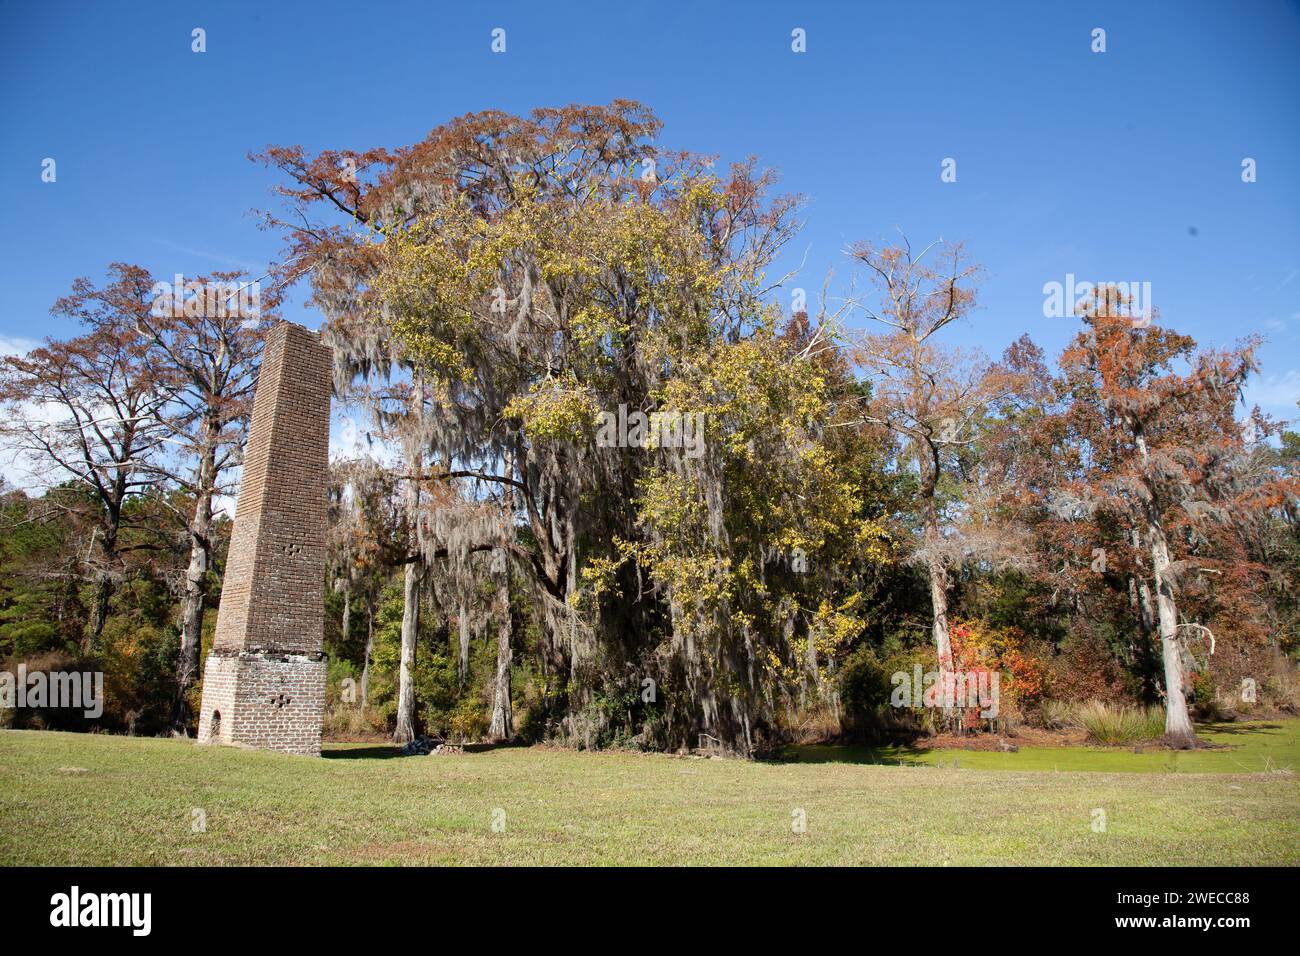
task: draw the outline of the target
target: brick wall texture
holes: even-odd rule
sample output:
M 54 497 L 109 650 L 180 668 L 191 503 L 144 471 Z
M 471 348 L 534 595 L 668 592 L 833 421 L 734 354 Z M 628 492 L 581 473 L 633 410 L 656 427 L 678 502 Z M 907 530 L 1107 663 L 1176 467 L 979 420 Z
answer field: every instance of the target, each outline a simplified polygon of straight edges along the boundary
M 283 752 L 319 755 L 324 706 L 326 665 L 322 652 L 324 617 L 325 536 L 332 357 L 315 332 L 283 321 L 268 333 L 256 388 L 252 419 L 213 645 L 205 665 L 199 741 L 246 745 Z

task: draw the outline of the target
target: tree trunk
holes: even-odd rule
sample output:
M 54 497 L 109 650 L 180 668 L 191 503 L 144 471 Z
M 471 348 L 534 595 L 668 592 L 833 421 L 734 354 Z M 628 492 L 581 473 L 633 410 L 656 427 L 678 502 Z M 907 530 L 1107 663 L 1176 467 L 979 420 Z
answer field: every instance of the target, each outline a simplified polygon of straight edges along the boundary
M 1188 713 L 1184 688 L 1185 677 L 1178 635 L 1176 606 L 1168 571 L 1170 563 L 1167 544 L 1163 529 L 1158 521 L 1153 521 L 1149 529 L 1153 565 L 1156 581 L 1156 602 L 1164 668 L 1166 703 L 1166 735 L 1172 745 L 1190 748 L 1196 745 L 1195 732 Z
M 512 706 L 511 700 L 512 626 L 509 599 L 509 572 L 507 564 L 507 570 L 499 576 L 497 604 L 497 663 L 494 687 L 493 704 L 489 735 L 492 739 L 500 741 L 509 740 L 513 735 Z
M 1154 630 L 1155 622 L 1150 589 L 1145 578 L 1140 576 L 1136 580 L 1136 586 L 1139 610 L 1140 627 L 1144 637 L 1149 637 Z
M 404 571 L 403 609 L 399 674 L 399 694 L 396 723 L 393 740 L 398 743 L 409 743 L 415 736 L 415 701 L 413 678 L 416 644 L 419 626 L 420 587 L 424 568 L 417 529 L 418 525 L 421 494 L 422 455 L 411 455 L 413 473 L 405 488 L 404 501 L 408 532 L 407 540 L 408 558 Z
M 512 637 L 512 625 L 510 601 L 510 566 L 508 553 L 502 548 L 495 556 L 497 563 L 493 569 L 497 587 L 497 662 L 489 736 L 498 741 L 509 740 L 513 735 L 513 723 L 511 693 Z M 501 509 L 502 533 L 506 539 L 514 537 L 514 493 L 508 488 L 502 496 Z M 503 473 L 513 477 L 515 458 L 514 451 L 506 451 L 503 460 Z
M 362 711 L 365 711 L 368 706 L 368 696 L 370 669 L 373 650 L 374 624 L 373 595 L 369 595 L 367 606 L 367 640 L 365 648 L 363 666 L 360 683 L 361 695 L 360 699 Z
M 413 672 L 419 620 L 420 581 L 423 562 L 417 559 L 408 562 L 405 568 L 403 617 L 401 627 L 401 646 L 399 676 L 399 694 L 396 726 L 393 737 L 394 742 L 404 744 L 415 738 L 415 703 L 413 683 Z
M 351 588 L 347 578 L 345 578 L 342 589 L 342 599 L 341 642 L 341 653 L 347 654 L 350 645 L 351 629 Z
M 952 670 L 953 662 L 947 613 L 946 576 L 942 568 L 937 562 L 929 562 L 928 567 L 933 619 L 932 634 L 941 669 Z
M 172 730 L 179 732 L 184 731 L 192 719 L 186 694 L 198 678 L 201 648 L 203 618 L 207 596 L 207 574 L 209 563 L 209 546 L 212 517 L 212 489 L 215 479 L 216 429 L 209 425 L 208 432 L 209 438 L 199 465 L 197 486 L 199 490 L 190 527 L 190 557 L 185 579 L 185 588 L 180 615 L 180 645 L 176 667 L 176 685 L 171 718 Z
M 947 578 L 942 566 L 936 559 L 928 563 L 933 618 L 932 633 L 938 659 L 939 681 L 938 686 L 942 718 L 945 725 L 952 722 L 954 715 L 952 695 L 946 690 L 954 685 L 954 664 L 947 613 Z
M 114 588 L 111 569 L 116 553 L 116 537 L 120 519 L 120 509 L 110 506 L 108 517 L 108 530 L 104 533 L 101 543 L 103 565 L 94 573 L 95 593 L 89 619 L 82 643 L 83 654 L 94 656 L 98 651 L 109 612 L 109 607 Z
M 459 636 L 458 679 L 458 686 L 463 687 L 466 681 L 468 674 L 470 644 L 471 634 L 468 610 L 464 602 L 458 604 L 458 632 Z
M 109 605 L 113 590 L 113 584 L 111 576 L 108 572 L 102 571 L 95 576 L 95 594 L 90 618 L 83 640 L 82 649 L 85 654 L 91 656 L 97 653 L 108 614 Z
M 947 574 L 939 554 L 941 539 L 935 498 L 940 466 L 938 448 L 928 443 L 920 455 L 924 525 L 923 532 L 927 555 L 926 563 L 930 588 L 932 608 L 932 635 L 938 660 L 939 680 L 943 718 L 945 725 L 952 719 L 953 709 L 949 704 L 950 696 L 945 691 L 952 683 L 954 666 L 947 613 Z
M 105 500 L 106 518 L 101 545 L 104 564 L 96 574 L 96 593 L 88 630 L 83 641 L 83 652 L 92 656 L 97 654 L 108 615 L 110 602 L 114 589 L 112 575 L 118 556 L 116 544 L 122 521 L 122 509 L 128 486 L 127 469 L 119 465 L 116 469 L 111 491 Z M 129 460 L 132 454 L 134 427 L 128 427 L 122 446 L 122 460 Z M 86 558 L 89 563 L 89 551 Z
M 1177 613 L 1170 567 L 1168 545 L 1162 521 L 1160 504 L 1153 483 L 1148 480 L 1144 507 L 1155 579 L 1155 594 L 1158 624 L 1163 660 L 1166 703 L 1166 735 L 1168 742 L 1175 746 L 1189 748 L 1196 745 L 1195 732 L 1188 713 L 1184 687 L 1185 678 L 1177 628 Z M 1131 421 L 1130 425 L 1140 457 L 1149 475 L 1150 459 L 1141 423 Z

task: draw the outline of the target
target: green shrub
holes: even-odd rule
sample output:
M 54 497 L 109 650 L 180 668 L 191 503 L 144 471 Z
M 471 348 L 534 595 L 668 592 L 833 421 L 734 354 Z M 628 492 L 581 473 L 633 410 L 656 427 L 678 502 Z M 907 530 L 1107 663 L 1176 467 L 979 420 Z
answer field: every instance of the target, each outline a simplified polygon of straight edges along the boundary
M 911 707 L 893 707 L 891 701 L 895 687 L 892 677 L 896 672 L 903 672 L 911 682 L 914 665 L 921 664 L 923 672 L 933 669 L 932 655 L 927 648 L 894 649 L 883 661 L 869 645 L 863 645 L 855 650 L 846 660 L 838 675 L 838 690 L 841 706 L 841 727 L 851 738 L 866 742 L 884 742 L 915 738 L 919 734 L 934 731 L 934 711 L 922 706 L 920 700 L 914 700 Z
M 457 703 L 454 708 L 450 710 L 446 719 L 448 737 L 455 741 L 472 741 L 482 739 L 488 728 L 488 720 L 483 705 L 477 697 L 465 694 Z
M 851 731 L 860 730 L 874 723 L 877 713 L 882 706 L 888 707 L 892 687 L 890 677 L 870 646 L 864 645 L 854 651 L 846 660 L 839 674 L 838 687 L 845 728 Z

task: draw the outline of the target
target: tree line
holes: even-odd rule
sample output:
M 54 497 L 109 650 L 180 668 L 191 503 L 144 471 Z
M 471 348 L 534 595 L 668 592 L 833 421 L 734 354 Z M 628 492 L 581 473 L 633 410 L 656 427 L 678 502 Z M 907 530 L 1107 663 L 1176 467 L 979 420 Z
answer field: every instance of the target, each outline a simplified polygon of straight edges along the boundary
M 657 146 L 660 123 L 646 107 L 619 100 L 607 106 L 468 114 L 406 148 L 359 151 L 270 147 L 254 158 L 276 171 L 283 208 L 265 216 L 287 243 L 270 288 L 306 284 L 334 351 L 336 401 L 373 450 L 331 466 L 327 647 L 331 658 L 331 719 L 340 731 L 546 739 L 583 747 L 716 748 L 753 755 L 808 731 L 865 735 L 912 727 L 971 729 L 985 719 L 959 702 L 905 715 L 889 704 L 893 673 L 997 671 L 1004 679 L 998 727 L 1040 719 L 1044 701 L 1097 699 L 1159 704 L 1171 743 L 1194 744 L 1193 710 L 1296 706 L 1299 437 L 1241 401 L 1259 342 L 1208 351 L 1106 286 L 1079 307 L 1074 338 L 1052 363 L 1026 334 L 994 358 L 949 344 L 953 324 L 973 321 L 981 273 L 961 245 L 855 244 L 847 255 L 857 278 L 846 294 L 782 302 L 795 277 L 768 274 L 799 226 L 801 197 L 777 194 L 771 173 Z M 191 729 L 203 643 L 212 627 L 229 524 L 219 504 L 231 497 L 263 334 L 277 315 L 277 292 L 254 319 L 236 309 L 159 307 L 146 270 L 116 263 L 101 287 L 80 279 L 54 310 L 85 325 L 84 335 L 3 360 L 4 438 L 41 466 L 49 491 L 4 494 L 0 655 L 17 660 L 59 653 L 104 664 L 118 721 L 151 731 Z M 628 411 L 641 417 L 621 430 L 602 427 Z

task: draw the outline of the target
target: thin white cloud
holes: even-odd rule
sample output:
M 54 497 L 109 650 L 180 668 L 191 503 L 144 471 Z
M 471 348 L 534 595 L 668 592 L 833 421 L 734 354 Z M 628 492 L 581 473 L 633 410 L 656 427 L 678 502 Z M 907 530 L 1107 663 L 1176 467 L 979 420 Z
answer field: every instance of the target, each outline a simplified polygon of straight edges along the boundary
M 24 355 L 40 345 L 38 341 L 26 338 L 9 336 L 0 334 L 0 356 L 17 355 Z
M 1291 369 L 1281 375 L 1264 376 L 1252 380 L 1246 387 L 1246 401 L 1248 405 L 1258 405 L 1266 411 L 1277 413 L 1284 418 L 1296 418 L 1300 413 L 1296 403 L 1300 400 L 1300 369 Z
M 246 272 L 261 272 L 266 266 L 240 259 L 206 251 L 177 243 L 164 239 L 157 239 L 156 241 L 163 245 L 180 252 L 238 268 Z

